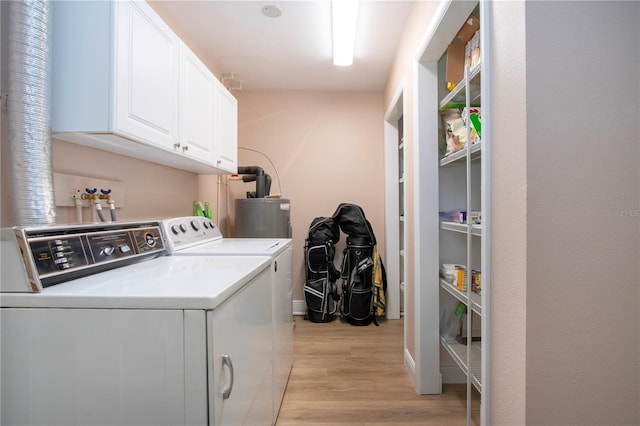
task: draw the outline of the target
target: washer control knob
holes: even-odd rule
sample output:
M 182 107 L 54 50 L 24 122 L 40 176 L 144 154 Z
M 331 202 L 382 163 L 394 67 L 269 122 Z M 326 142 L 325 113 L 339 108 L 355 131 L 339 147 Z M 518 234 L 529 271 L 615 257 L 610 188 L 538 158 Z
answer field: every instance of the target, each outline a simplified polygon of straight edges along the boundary
M 200 230 L 200 227 L 197 221 L 196 220 L 192 220 L 191 222 L 191 226 L 195 232 Z
M 170 229 L 171 229 L 171 230 L 174 235 L 178 235 L 179 234 L 179 230 L 178 226 L 174 225 L 172 225 Z
M 187 226 L 186 228 L 185 224 L 180 224 L 179 227 L 180 231 L 183 231 L 181 232 L 186 233 L 187 231 Z

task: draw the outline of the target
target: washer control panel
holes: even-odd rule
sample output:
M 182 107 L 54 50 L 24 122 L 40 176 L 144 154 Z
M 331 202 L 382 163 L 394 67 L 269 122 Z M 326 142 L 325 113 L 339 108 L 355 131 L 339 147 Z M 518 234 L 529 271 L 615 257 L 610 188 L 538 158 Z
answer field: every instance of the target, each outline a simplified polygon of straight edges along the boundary
M 160 223 L 103 224 L 87 226 L 83 225 L 67 227 L 55 226 L 39 228 L 16 228 L 16 233 L 29 279 L 36 290 L 76 278 L 89 275 L 166 254 Z
M 205 217 L 199 216 L 189 216 L 187 217 L 180 217 L 163 220 L 162 224 L 166 238 L 167 248 L 170 253 L 193 246 L 204 243 L 222 239 L 222 235 L 219 229 L 213 221 Z

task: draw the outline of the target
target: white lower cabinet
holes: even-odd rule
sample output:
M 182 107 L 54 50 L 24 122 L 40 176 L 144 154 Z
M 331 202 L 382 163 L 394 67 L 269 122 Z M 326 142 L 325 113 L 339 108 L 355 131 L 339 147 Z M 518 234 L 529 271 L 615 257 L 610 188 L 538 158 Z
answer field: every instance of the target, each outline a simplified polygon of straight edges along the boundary
M 274 424 L 272 366 L 272 275 L 268 268 L 214 310 L 152 309 L 0 308 L 1 375 L 0 424 L 5 425 L 125 426 L 140 425 L 168 426 L 187 425 L 215 426 L 268 425 Z
M 183 310 L 172 310 L 2 308 L 0 312 L 1 362 L 1 425 L 99 425 L 126 426 L 147 424 L 172 426 L 185 424 L 185 364 Z M 200 413 L 200 419 L 206 419 L 206 413 Z
M 273 287 L 272 291 L 273 327 L 273 417 L 275 422 L 277 418 L 287 385 L 293 362 L 293 323 L 292 268 L 292 248 L 290 247 L 274 259 L 271 268 Z
M 209 415 L 214 426 L 263 425 L 270 425 L 274 423 L 272 411 L 272 321 L 271 294 L 271 277 L 269 272 L 264 272 L 251 284 L 245 287 L 215 310 L 207 312 L 208 336 L 208 346 L 209 380 L 214 385 L 210 388 L 209 399 Z
M 210 174 L 235 172 L 237 164 L 237 101 L 145 1 L 121 1 L 71 2 L 53 2 L 52 93 L 52 110 L 51 125 L 54 138 L 60 139 L 193 172 Z

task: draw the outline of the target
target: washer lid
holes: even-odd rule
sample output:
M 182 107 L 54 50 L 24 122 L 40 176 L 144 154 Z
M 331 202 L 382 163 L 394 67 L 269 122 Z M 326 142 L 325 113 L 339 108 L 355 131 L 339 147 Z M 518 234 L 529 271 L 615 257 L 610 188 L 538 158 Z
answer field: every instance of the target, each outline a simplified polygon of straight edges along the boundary
M 224 238 L 219 240 L 194 246 L 174 252 L 173 255 L 236 255 L 249 255 L 270 256 L 275 257 L 287 248 L 292 245 L 292 240 L 285 238 Z
M 3 294 L 0 303 L 1 307 L 77 308 L 138 309 L 214 309 L 258 275 L 269 267 L 271 258 L 260 256 L 231 256 L 217 257 L 195 256 L 166 256 L 145 262 L 120 268 L 71 281 L 47 288 L 39 293 L 25 293 Z

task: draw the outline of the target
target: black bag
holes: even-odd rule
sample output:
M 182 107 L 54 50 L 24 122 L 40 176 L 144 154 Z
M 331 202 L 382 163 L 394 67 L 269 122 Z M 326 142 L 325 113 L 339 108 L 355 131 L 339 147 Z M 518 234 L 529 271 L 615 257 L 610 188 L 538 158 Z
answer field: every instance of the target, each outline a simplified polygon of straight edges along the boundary
M 339 228 L 332 218 L 319 217 L 312 221 L 305 244 L 305 270 L 306 278 L 304 288 L 305 299 L 307 307 L 306 319 L 315 322 L 329 322 L 333 320 L 338 308 L 339 297 L 336 282 L 340 274 L 336 269 L 334 265 L 335 249 L 334 244 L 340 240 Z
M 304 289 L 307 312 L 306 318 L 313 322 L 331 322 L 339 306 L 342 317 L 352 325 L 363 326 L 372 323 L 378 325 L 376 317 L 385 316 L 386 274 L 376 248 L 376 240 L 371 226 L 360 207 L 354 204 L 341 203 L 332 217 L 318 217 L 312 221 L 305 244 L 305 260 L 306 278 Z M 340 230 L 347 235 L 346 245 L 340 272 L 334 267 L 335 245 L 340 239 Z M 338 278 L 342 279 L 341 294 L 338 294 L 336 282 Z
M 386 276 L 383 266 L 376 249 L 376 239 L 371 226 L 366 218 L 363 209 L 355 204 L 341 203 L 332 217 L 343 232 L 348 235 L 346 243 L 341 271 L 342 284 L 341 305 L 341 313 L 343 318 L 353 325 L 362 326 L 372 323 L 378 325 L 376 317 L 384 315 L 385 311 Z M 379 283 L 374 279 L 376 276 L 380 278 Z
M 375 318 L 373 314 L 373 266 L 372 255 L 373 247 L 369 245 L 363 246 L 350 244 L 350 239 L 347 239 L 347 246 L 344 253 L 341 278 L 342 278 L 342 288 L 341 311 L 343 318 L 347 320 L 351 325 L 362 326 L 369 325 Z

